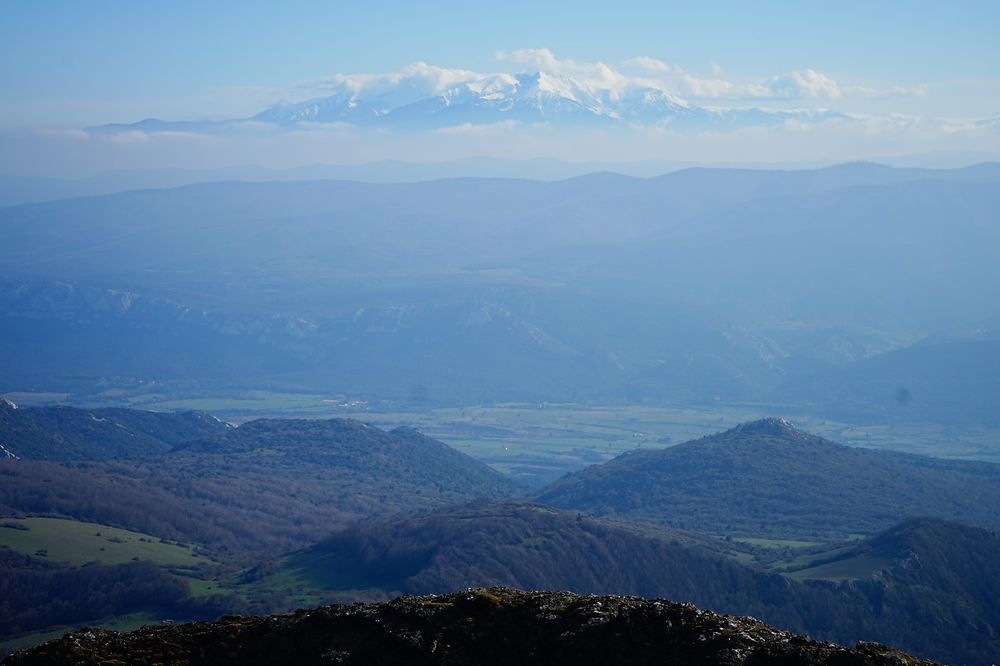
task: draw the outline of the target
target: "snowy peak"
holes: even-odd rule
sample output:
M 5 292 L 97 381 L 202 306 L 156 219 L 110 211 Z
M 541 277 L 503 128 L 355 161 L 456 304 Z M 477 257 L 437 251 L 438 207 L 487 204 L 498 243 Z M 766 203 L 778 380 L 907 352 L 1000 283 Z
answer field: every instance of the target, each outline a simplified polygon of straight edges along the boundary
M 777 111 L 756 108 L 712 109 L 696 106 L 660 87 L 616 77 L 611 70 L 604 79 L 582 78 L 543 71 L 509 74 L 476 75 L 468 72 L 446 77 L 433 68 L 418 63 L 395 76 L 374 80 L 346 78 L 333 86 L 329 95 L 297 103 L 276 105 L 255 116 L 255 120 L 281 125 L 304 123 L 348 123 L 361 126 L 402 127 L 413 129 L 430 129 L 511 121 L 528 124 L 557 122 L 615 125 L 725 126 L 729 128 L 779 124 L 790 119 L 818 121 L 843 115 L 826 112 Z
M 181 131 L 217 133 L 238 129 L 248 121 L 283 128 L 329 124 L 378 129 L 435 130 L 499 124 L 529 126 L 667 127 L 679 131 L 734 130 L 745 128 L 778 127 L 790 121 L 802 124 L 814 124 L 833 119 L 842 122 L 855 122 L 851 116 L 821 109 L 771 109 L 749 106 L 726 108 L 699 106 L 679 97 L 663 80 L 630 76 L 600 63 L 584 67 L 555 65 L 522 72 L 481 74 L 465 70 L 440 68 L 418 61 L 398 71 L 385 74 L 337 75 L 320 83 L 325 94 L 298 102 L 284 102 L 270 107 L 251 117 L 218 121 L 163 121 L 152 119 L 133 124 L 117 124 L 88 128 L 96 133 Z

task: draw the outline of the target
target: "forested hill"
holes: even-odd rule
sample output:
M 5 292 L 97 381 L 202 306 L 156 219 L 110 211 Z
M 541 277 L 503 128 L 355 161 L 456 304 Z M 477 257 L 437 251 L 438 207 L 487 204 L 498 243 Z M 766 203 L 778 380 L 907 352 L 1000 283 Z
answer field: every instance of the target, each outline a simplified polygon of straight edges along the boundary
M 119 458 L 137 458 L 166 452 L 183 442 L 224 432 L 232 427 L 204 412 L 163 413 L 119 408 L 85 409 L 62 406 L 20 408 L 11 401 L 0 397 L 0 454 L 21 459 L 73 461 Z
M 517 502 L 479 503 L 419 515 L 358 524 L 292 557 L 286 567 L 310 571 L 316 582 L 333 590 L 346 583 L 361 589 L 376 588 L 387 592 L 425 594 L 478 585 L 502 585 L 526 589 L 566 589 L 589 593 L 626 593 L 663 596 L 692 601 L 743 598 L 745 590 L 756 587 L 755 574 L 720 555 L 723 549 L 710 538 L 605 521 L 539 505 Z
M 1000 536 L 985 530 L 935 520 L 910 520 L 870 539 L 835 548 L 799 555 L 799 564 L 783 573 L 765 572 L 724 551 L 726 542 L 691 534 L 598 519 L 531 504 L 506 502 L 474 504 L 427 514 L 366 523 L 344 531 L 284 561 L 274 579 L 308 581 L 327 592 L 361 590 L 419 594 L 441 593 L 470 586 L 501 585 L 527 589 L 565 589 L 580 593 L 633 594 L 691 602 L 712 611 L 753 615 L 779 627 L 844 644 L 871 639 L 951 663 L 988 663 L 1000 654 L 1000 620 L 994 600 L 1000 592 L 1000 577 L 985 574 L 1000 557 Z
M 294 475 L 296 470 L 319 469 L 336 469 L 358 481 L 366 479 L 380 487 L 380 493 L 391 492 L 396 483 L 402 488 L 427 484 L 442 492 L 454 493 L 456 497 L 479 497 L 496 498 L 512 495 L 520 489 L 515 483 L 486 465 L 438 441 L 405 427 L 385 431 L 354 419 L 259 419 L 215 436 L 187 443 L 175 451 L 170 457 L 186 467 L 202 465 L 209 469 L 214 464 L 238 459 L 242 465 L 270 470 L 274 473 Z
M 52 515 L 118 526 L 200 545 L 223 563 L 248 565 L 260 559 L 307 546 L 355 520 L 433 509 L 478 498 L 499 499 L 521 491 L 516 483 L 482 463 L 442 443 L 405 428 L 388 432 L 354 420 L 291 420 L 269 419 L 249 422 L 143 460 L 108 460 L 83 464 L 11 459 L 0 460 L 0 515 L 31 514 Z
M 872 534 L 910 517 L 931 516 L 992 528 L 1000 526 L 1000 464 L 955 461 L 843 446 L 801 431 L 782 419 L 770 418 L 738 426 L 728 431 L 665 449 L 629 452 L 606 463 L 565 476 L 539 493 L 537 500 L 554 506 L 600 515 L 645 519 L 669 526 L 718 534 L 833 537 L 859 533 Z
M 751 665 L 760 664 L 863 666 L 905 666 L 930 663 L 877 644 L 860 644 L 851 649 L 813 641 L 777 630 L 751 618 L 721 616 L 687 605 L 628 597 L 584 597 L 562 592 L 520 592 L 499 588 L 469 590 L 442 597 L 405 597 L 383 604 L 324 607 L 291 615 L 254 618 L 226 617 L 216 622 L 145 628 L 126 634 L 97 630 L 79 630 L 51 643 L 12 656 L 5 662 L 13 666 L 134 662 L 151 663 L 225 664 L 326 663 L 404 665 L 418 664 L 485 665 L 656 663 Z

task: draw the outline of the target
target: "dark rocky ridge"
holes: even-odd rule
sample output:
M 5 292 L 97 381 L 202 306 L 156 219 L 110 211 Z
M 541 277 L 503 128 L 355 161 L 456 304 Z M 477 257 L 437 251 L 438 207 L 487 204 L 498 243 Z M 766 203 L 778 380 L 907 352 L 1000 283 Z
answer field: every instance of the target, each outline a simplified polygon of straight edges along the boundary
M 754 619 L 720 615 L 700 610 L 691 605 L 621 596 L 583 596 L 562 592 L 522 592 L 501 588 L 479 588 L 444 596 L 402 597 L 386 603 L 330 606 L 289 615 L 260 617 L 226 617 L 216 622 L 147 627 L 128 633 L 91 629 L 77 630 L 44 645 L 12 655 L 3 663 L 13 666 L 40 664 L 150 663 L 175 664 L 441 664 L 655 664 L 775 664 L 886 665 L 932 664 L 878 644 L 862 643 L 851 649 L 776 630 Z

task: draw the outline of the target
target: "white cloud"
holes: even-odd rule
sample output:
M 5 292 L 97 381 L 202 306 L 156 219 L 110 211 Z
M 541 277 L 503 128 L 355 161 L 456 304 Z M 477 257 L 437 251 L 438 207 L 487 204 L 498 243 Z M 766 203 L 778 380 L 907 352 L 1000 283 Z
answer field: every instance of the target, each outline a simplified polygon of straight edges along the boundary
M 819 98 L 836 99 L 842 96 L 840 86 L 831 78 L 821 73 L 811 69 L 803 69 L 769 79 L 762 85 L 767 89 L 772 92 L 773 96 L 787 98 Z
M 299 83 L 289 90 L 287 96 L 295 101 L 340 94 L 392 95 L 399 98 L 401 102 L 414 101 L 423 97 L 440 94 L 455 86 L 476 81 L 482 79 L 486 75 L 468 70 L 434 66 L 418 60 L 394 72 L 375 74 L 370 73 L 350 74 L 338 74 L 312 81 Z
M 484 124 L 478 124 L 466 123 L 436 130 L 436 133 L 448 135 L 484 135 L 503 134 L 519 128 L 521 124 L 513 120 L 505 120 L 494 123 Z
M 498 60 L 527 65 L 534 71 L 572 79 L 577 83 L 592 90 L 605 90 L 618 93 L 635 83 L 634 79 L 625 75 L 606 64 L 600 61 L 592 63 L 557 58 L 553 52 L 545 47 L 535 49 L 522 49 L 508 52 L 500 51 L 495 54 Z
M 151 140 L 150 134 L 146 132 L 138 130 L 128 130 L 111 133 L 108 137 L 111 142 L 121 144 L 129 144 L 146 143 Z
M 925 82 L 911 87 L 901 86 L 892 86 L 884 89 L 880 89 L 863 86 L 847 86 L 843 88 L 845 96 L 854 97 L 884 98 L 889 97 L 915 97 L 928 95 L 929 88 Z
M 766 86 L 756 83 L 741 83 L 719 78 L 699 77 L 679 69 L 677 82 L 682 94 L 704 99 L 728 99 L 732 100 L 769 98 L 773 96 Z
M 641 56 L 622 61 L 624 65 L 657 73 L 668 73 L 673 71 L 673 67 L 661 60 L 646 56 Z
M 763 79 L 749 80 L 739 80 L 723 77 L 721 65 L 711 62 L 711 75 L 705 76 L 692 73 L 677 65 L 671 65 L 661 60 L 647 56 L 639 56 L 622 62 L 623 66 L 644 71 L 655 77 L 659 85 L 678 94 L 701 99 L 755 100 L 766 99 L 839 99 L 847 97 L 905 97 L 926 95 L 929 89 L 925 83 L 911 87 L 899 86 L 880 88 L 866 86 L 845 86 L 826 74 L 810 68 L 801 69 Z
M 218 137 L 210 133 L 185 131 L 167 130 L 147 131 L 134 129 L 130 129 L 92 136 L 103 141 L 124 145 L 131 145 L 155 143 L 176 143 L 180 142 L 191 143 L 202 143 L 209 144 L 218 141 Z

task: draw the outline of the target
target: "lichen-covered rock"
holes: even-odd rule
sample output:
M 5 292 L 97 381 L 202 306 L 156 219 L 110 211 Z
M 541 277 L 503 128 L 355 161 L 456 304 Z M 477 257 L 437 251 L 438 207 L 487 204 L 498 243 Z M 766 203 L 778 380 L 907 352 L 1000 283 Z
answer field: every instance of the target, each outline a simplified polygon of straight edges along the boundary
M 386 603 L 331 606 L 284 615 L 261 617 L 225 617 L 217 621 L 165 626 L 149 626 L 127 633 L 90 629 L 77 630 L 44 645 L 12 655 L 4 663 L 10 666 L 76 664 L 407 664 L 489 665 L 494 664 L 707 664 L 738 665 L 769 664 L 890 665 L 931 664 L 879 644 L 859 643 L 854 649 L 820 642 L 775 629 L 754 619 L 728 616 L 703 611 L 691 605 L 621 596 L 585 596 L 560 592 L 523 592 L 500 588 L 481 588 L 444 596 L 402 597 Z

